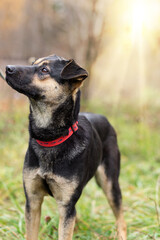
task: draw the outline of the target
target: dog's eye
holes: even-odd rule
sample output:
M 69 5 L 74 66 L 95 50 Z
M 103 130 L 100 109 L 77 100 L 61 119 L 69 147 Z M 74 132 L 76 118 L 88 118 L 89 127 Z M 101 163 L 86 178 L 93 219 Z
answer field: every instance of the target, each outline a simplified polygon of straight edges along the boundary
M 49 72 L 47 68 L 43 67 L 41 70 L 42 73 L 48 73 Z

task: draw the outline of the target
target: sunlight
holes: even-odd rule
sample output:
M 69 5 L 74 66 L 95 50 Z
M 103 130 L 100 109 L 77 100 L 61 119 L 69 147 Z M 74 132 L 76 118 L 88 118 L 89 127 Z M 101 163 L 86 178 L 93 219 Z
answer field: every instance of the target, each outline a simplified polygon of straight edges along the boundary
M 106 35 L 107 43 L 102 53 L 97 62 L 94 74 L 95 78 L 95 89 L 93 96 L 100 94 L 107 97 L 105 98 L 115 104 L 115 106 L 119 104 L 121 99 L 124 98 L 132 99 L 134 103 L 143 106 L 152 93 L 156 89 L 149 87 L 154 85 L 159 86 L 159 71 L 160 53 L 160 0 L 121 0 L 117 1 L 113 1 L 108 10 L 106 18 L 107 24 Z M 102 76 L 100 80 L 101 87 L 98 93 L 97 88 L 97 77 Z M 111 94 L 106 95 L 106 86 Z M 103 68 L 103 74 L 101 73 Z
M 132 34 L 132 38 L 135 39 L 138 35 L 143 33 L 143 31 L 152 31 L 156 30 L 157 20 L 157 15 L 159 15 L 159 12 L 157 12 L 157 1 L 138 0 L 134 0 L 131 6 L 131 22 Z
M 134 51 L 138 50 L 137 51 L 138 71 L 138 84 L 140 103 L 144 104 L 143 103 L 144 97 L 147 81 L 146 72 L 146 56 L 148 44 L 147 42 L 149 42 L 151 38 L 150 36 L 154 37 L 155 38 L 156 37 L 157 23 L 157 16 L 159 12 L 157 12 L 157 1 L 153 0 L 152 1 L 148 0 L 134 0 L 131 6 L 131 37 Z
M 133 6 L 132 13 L 132 28 L 133 34 L 137 34 L 138 33 L 142 30 L 143 26 L 143 25 L 146 21 L 148 17 L 148 8 L 143 1 L 136 1 Z

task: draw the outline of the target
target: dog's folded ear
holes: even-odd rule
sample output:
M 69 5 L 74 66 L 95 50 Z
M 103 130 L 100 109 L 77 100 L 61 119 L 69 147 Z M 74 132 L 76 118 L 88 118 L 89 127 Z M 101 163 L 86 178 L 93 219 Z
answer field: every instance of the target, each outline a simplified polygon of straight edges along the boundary
M 88 74 L 86 70 L 82 68 L 72 59 L 70 59 L 64 67 L 61 73 L 61 77 L 66 80 L 73 80 L 82 81 L 89 76 L 88 75 Z

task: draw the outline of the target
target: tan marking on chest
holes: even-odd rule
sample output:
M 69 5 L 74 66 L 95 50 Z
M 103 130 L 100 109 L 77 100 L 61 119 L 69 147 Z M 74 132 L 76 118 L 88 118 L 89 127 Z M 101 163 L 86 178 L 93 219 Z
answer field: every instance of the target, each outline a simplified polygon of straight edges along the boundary
M 38 174 L 38 175 L 45 179 L 53 195 L 57 202 L 61 203 L 62 204 L 66 204 L 71 198 L 74 193 L 76 188 L 77 188 L 78 184 L 76 180 L 77 179 L 67 179 L 63 177 L 56 175 L 52 173 L 42 173 L 39 169 Z
M 43 196 L 48 195 L 48 194 L 44 186 L 43 179 L 37 174 L 38 170 L 36 169 L 31 170 L 27 169 L 25 169 L 23 173 L 23 177 L 25 185 L 27 191 L 27 195 L 28 193 L 31 197 L 31 195 L 36 196 L 36 195 L 40 197 Z

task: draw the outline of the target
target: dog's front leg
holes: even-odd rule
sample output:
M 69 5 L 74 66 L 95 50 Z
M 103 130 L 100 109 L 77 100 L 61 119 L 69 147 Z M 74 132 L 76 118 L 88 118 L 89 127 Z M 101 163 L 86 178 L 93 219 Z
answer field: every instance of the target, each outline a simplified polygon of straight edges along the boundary
M 44 188 L 42 180 L 41 181 L 40 177 L 35 177 L 34 171 L 27 171 L 27 169 L 24 173 L 24 188 L 26 199 L 25 213 L 26 229 L 26 240 L 38 240 L 38 234 L 40 222 L 41 210 L 41 204 L 42 204 L 45 193 L 43 189 Z
M 26 240 L 38 240 L 38 234 L 40 221 L 41 211 L 41 205 L 42 201 L 38 200 L 40 199 L 27 199 L 26 203 L 25 212 L 26 230 Z
M 58 204 L 59 208 L 60 219 L 59 222 L 59 228 L 58 233 L 59 237 L 58 240 L 72 240 L 72 239 L 74 228 L 76 216 L 76 211 L 74 206 L 65 205 Z

